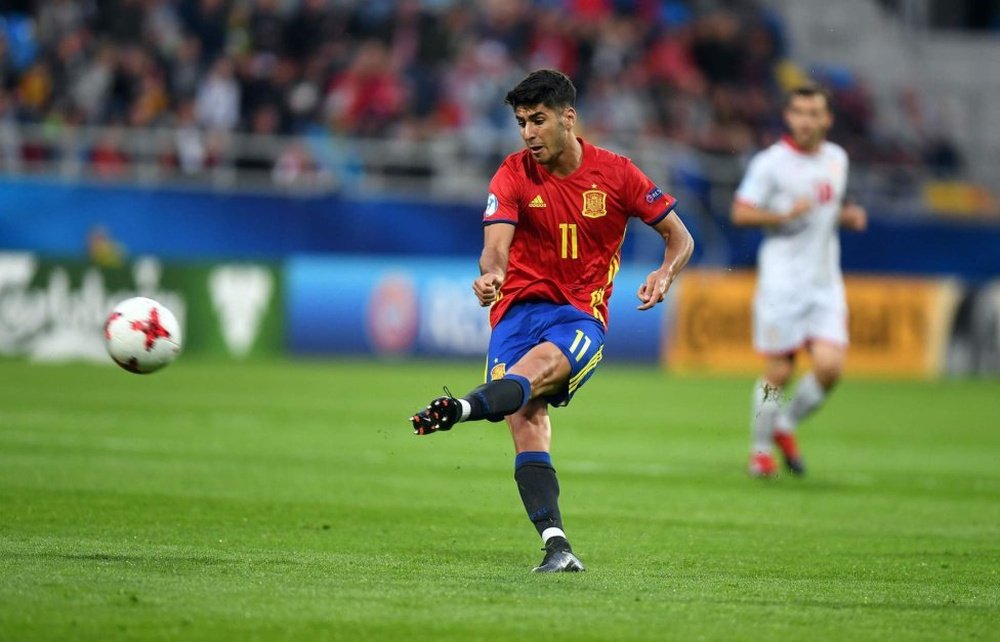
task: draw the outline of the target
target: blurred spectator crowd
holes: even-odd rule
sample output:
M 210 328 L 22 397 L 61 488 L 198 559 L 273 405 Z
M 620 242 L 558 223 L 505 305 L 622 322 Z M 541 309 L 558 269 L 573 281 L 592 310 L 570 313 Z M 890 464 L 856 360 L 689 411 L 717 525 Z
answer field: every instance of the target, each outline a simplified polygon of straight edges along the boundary
M 171 161 L 186 171 L 199 171 L 228 133 L 299 134 L 326 132 L 355 136 L 425 139 L 446 132 L 483 142 L 511 136 L 515 128 L 502 96 L 531 69 L 553 66 L 571 75 L 579 90 L 578 108 L 585 135 L 596 140 L 628 142 L 659 135 L 711 154 L 744 155 L 773 141 L 781 132 L 780 108 L 784 89 L 812 77 L 832 90 L 838 119 L 832 138 L 845 146 L 857 162 L 925 165 L 944 175 L 958 171 L 963 163 L 956 147 L 942 136 L 915 91 L 900 95 L 893 128 L 881 128 L 868 81 L 847 69 L 804 69 L 790 59 L 780 18 L 748 0 L 488 0 L 481 2 L 446 0 L 25 0 L 5 3 L 0 25 L 0 123 L 113 126 L 127 128 L 169 127 L 179 132 L 178 152 Z M 91 161 L 113 168 L 125 160 L 112 136 L 91 150 Z M 291 150 L 284 169 L 296 169 L 296 150 Z

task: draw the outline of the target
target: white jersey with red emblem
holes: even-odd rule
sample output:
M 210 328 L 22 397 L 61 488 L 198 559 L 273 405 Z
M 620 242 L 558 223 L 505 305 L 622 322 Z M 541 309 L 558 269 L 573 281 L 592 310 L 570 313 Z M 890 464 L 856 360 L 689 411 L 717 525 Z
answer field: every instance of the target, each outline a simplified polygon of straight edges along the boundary
M 760 351 L 771 352 L 793 349 L 808 339 L 821 338 L 846 344 L 846 306 L 840 260 L 839 219 L 847 185 L 848 157 L 842 147 L 830 142 L 823 142 L 817 152 L 809 153 L 797 147 L 792 139 L 787 137 L 754 156 L 736 193 L 736 199 L 761 209 L 781 214 L 791 211 L 796 201 L 806 197 L 812 204 L 810 210 L 792 221 L 767 228 L 758 253 L 758 281 L 755 302 L 755 343 Z M 812 318 L 805 328 L 793 319 Z
M 752 160 L 736 195 L 738 199 L 759 208 L 779 213 L 789 212 L 798 199 L 807 198 L 814 204 L 808 212 L 791 222 L 766 230 L 758 255 L 759 284 L 761 288 L 791 291 L 818 287 L 842 290 L 842 279 L 840 267 L 839 216 L 847 184 L 848 160 L 846 152 L 834 143 L 824 142 L 816 153 L 806 153 L 798 149 L 791 140 L 786 138 L 757 154 Z

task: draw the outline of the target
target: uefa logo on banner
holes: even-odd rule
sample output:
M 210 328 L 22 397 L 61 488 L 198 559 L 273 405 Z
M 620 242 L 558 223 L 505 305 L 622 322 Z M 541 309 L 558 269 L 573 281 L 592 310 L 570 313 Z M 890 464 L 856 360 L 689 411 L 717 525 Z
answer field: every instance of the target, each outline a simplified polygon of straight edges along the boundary
M 366 328 L 373 349 L 376 353 L 390 355 L 407 353 L 412 351 L 416 340 L 419 323 L 419 308 L 414 284 L 407 275 L 399 273 L 385 275 L 373 289 L 369 301 L 366 318 Z

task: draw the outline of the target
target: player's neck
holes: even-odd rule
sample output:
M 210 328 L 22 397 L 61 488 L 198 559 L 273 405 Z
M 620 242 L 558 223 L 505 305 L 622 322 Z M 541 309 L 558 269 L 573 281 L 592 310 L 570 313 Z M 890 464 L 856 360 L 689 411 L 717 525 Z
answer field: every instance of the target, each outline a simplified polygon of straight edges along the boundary
M 823 136 L 819 137 L 811 144 L 802 144 L 798 141 L 790 134 L 786 134 L 781 139 L 790 147 L 797 152 L 809 155 L 816 154 L 820 149 L 825 139 Z
M 574 135 L 559 155 L 550 163 L 544 166 L 547 171 L 558 178 L 565 178 L 571 175 L 582 165 L 583 159 L 583 147 L 581 141 Z

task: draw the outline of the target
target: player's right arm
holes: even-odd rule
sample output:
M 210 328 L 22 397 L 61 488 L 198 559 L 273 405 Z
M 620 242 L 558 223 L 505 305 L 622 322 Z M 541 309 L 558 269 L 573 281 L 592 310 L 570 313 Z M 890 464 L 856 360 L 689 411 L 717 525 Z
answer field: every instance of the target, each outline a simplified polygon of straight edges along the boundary
M 505 278 L 508 263 L 510 246 L 514 236 L 515 226 L 510 224 L 499 223 L 485 226 L 484 231 L 484 247 L 480 258 L 479 265 L 481 276 L 474 281 L 473 288 L 481 306 L 487 307 L 496 301 L 501 287 Z
M 789 222 L 803 215 L 813 207 L 809 198 L 801 198 L 795 201 L 789 211 L 783 212 L 774 211 L 764 207 L 774 192 L 775 186 L 770 159 L 766 151 L 757 154 L 752 160 L 740 185 L 736 192 L 731 208 L 731 221 L 735 226 L 758 227 L 775 226 Z
M 499 299 L 500 289 L 506 277 L 510 250 L 519 216 L 518 201 L 519 182 L 508 162 L 504 162 L 491 180 L 486 208 L 483 214 L 484 244 L 479 263 L 481 276 L 474 281 L 473 289 L 481 306 L 488 307 Z

